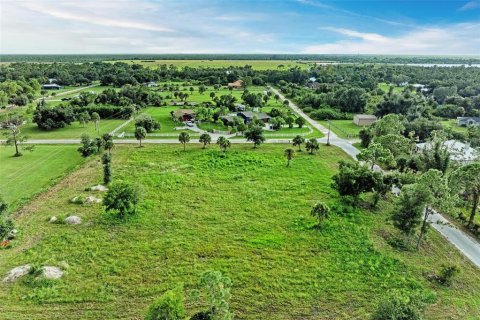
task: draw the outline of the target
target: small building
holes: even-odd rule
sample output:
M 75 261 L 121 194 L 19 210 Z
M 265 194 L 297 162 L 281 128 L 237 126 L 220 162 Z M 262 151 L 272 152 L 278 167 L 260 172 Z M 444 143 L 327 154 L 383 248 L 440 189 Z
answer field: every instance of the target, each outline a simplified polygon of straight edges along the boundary
M 157 87 L 157 83 L 153 81 L 149 81 L 151 82 L 144 83 L 145 86 L 150 87 Z
M 225 126 L 231 125 L 233 124 L 235 120 L 234 121 L 235 116 L 228 115 L 226 116 L 221 116 L 220 118 Z
M 320 83 L 315 81 L 313 82 L 308 82 L 305 86 L 306 88 L 313 89 L 318 89 L 320 87 Z
M 242 104 L 238 103 L 236 103 L 234 104 L 235 108 L 235 111 L 239 112 L 244 111 L 246 111 L 246 106 Z
M 48 83 L 50 84 L 46 84 L 42 85 L 42 89 L 49 90 L 58 90 L 63 88 L 63 86 L 61 86 L 55 83 Z
M 469 145 L 459 141 L 455 140 L 448 140 L 444 142 L 443 146 L 450 154 L 450 159 L 454 161 L 458 162 L 462 164 L 468 164 L 475 161 L 479 159 L 478 151 L 473 148 Z M 416 151 L 420 152 L 425 149 L 430 149 L 433 145 L 429 142 L 425 143 L 420 143 L 416 145 Z
M 358 126 L 367 126 L 373 124 L 377 119 L 375 115 L 370 115 L 360 114 L 356 114 L 353 119 L 353 123 L 357 125 Z
M 480 117 L 457 117 L 457 125 L 460 126 L 461 126 L 480 125 Z
M 243 88 L 243 86 L 244 82 L 241 80 L 236 80 L 236 81 L 229 83 L 228 84 L 228 88 L 235 89 L 239 89 Z
M 259 113 L 248 111 L 245 111 L 237 113 L 237 116 L 241 117 L 244 121 L 246 124 L 250 122 L 255 118 L 256 118 L 264 122 L 264 123 L 268 123 L 270 121 L 271 117 L 265 113 Z
M 194 119 L 195 117 L 195 113 L 193 110 L 189 109 L 177 109 L 179 110 L 175 110 L 173 113 L 174 118 L 179 120 L 180 121 L 190 121 Z

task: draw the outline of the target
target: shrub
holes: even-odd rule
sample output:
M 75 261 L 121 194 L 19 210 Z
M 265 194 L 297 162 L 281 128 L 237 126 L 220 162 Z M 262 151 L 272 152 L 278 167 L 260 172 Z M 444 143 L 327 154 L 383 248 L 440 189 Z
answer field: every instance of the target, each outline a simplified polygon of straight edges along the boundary
M 124 218 L 128 215 L 132 215 L 136 213 L 136 207 L 140 199 L 140 192 L 136 187 L 126 183 L 120 183 L 112 185 L 104 198 L 103 203 L 106 209 L 106 212 L 112 212 L 116 214 L 119 218 Z
M 323 108 L 321 109 L 315 110 L 310 113 L 310 115 L 313 119 L 320 120 L 337 120 L 348 119 L 347 115 L 336 110 L 329 108 Z
M 141 115 L 143 116 L 138 117 L 135 122 L 135 127 L 143 127 L 149 133 L 150 133 L 156 130 L 160 129 L 160 123 L 150 117 L 151 116 L 145 115 Z
M 438 282 L 442 284 L 442 285 L 449 286 L 452 284 L 454 278 L 459 274 L 460 270 L 458 266 L 453 265 L 451 266 L 443 266 L 439 276 L 438 277 Z
M 423 315 L 425 308 L 428 303 L 433 303 L 435 299 L 435 295 L 417 292 L 413 293 L 409 293 L 394 291 L 389 296 L 382 300 L 372 317 L 373 320 L 419 320 L 423 319 Z
M 180 290 L 176 290 L 174 291 L 168 291 L 163 294 L 160 298 L 150 305 L 144 320 L 179 320 L 184 319 L 185 315 L 185 310 L 184 305 L 183 296 Z

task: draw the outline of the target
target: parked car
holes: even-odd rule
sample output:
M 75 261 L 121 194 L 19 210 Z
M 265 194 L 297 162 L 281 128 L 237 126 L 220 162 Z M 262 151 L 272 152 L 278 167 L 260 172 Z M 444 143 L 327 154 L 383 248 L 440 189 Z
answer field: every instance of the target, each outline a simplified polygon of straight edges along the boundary
M 72 98 L 64 97 L 66 98 L 62 98 L 61 101 L 70 101 L 71 99 Z
M 194 126 L 194 123 L 191 121 L 187 121 L 185 124 L 187 125 L 185 126 L 192 127 Z

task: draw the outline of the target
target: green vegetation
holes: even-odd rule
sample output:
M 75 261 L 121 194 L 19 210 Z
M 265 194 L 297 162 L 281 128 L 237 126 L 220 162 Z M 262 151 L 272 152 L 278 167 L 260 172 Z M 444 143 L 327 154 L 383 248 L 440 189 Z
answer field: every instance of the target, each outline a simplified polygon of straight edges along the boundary
M 297 62 L 290 60 L 208 60 L 202 59 L 204 60 L 127 60 L 105 61 L 108 62 L 122 62 L 130 64 L 138 64 L 145 67 L 158 68 L 162 65 L 168 66 L 172 65 L 178 68 L 183 68 L 187 67 L 194 68 L 226 68 L 231 66 L 238 67 L 251 66 L 253 70 L 286 70 L 294 67 L 298 67 L 302 69 L 306 69 L 310 67 L 312 63 Z
M 0 193 L 13 211 L 30 199 L 34 195 L 44 190 L 78 165 L 83 162 L 82 158 L 77 155 L 76 146 L 54 145 L 38 145 L 33 152 L 26 152 L 20 157 L 13 157 L 14 151 L 13 147 L 0 147 Z
M 263 145 L 256 150 L 250 145 L 236 145 L 226 154 L 216 148 L 204 150 L 201 144 L 196 144 L 183 151 L 180 145 L 149 146 L 145 148 L 120 146 L 115 149 L 112 166 L 114 181 L 143 186 L 144 200 L 138 204 L 136 215 L 120 221 L 105 213 L 100 204 L 79 206 L 67 200 L 79 195 L 92 195 L 84 189 L 103 180 L 103 168 L 97 157 L 70 175 L 42 197 L 25 206 L 15 222 L 20 232 L 11 249 L 2 251 L 0 274 L 4 274 L 13 267 L 27 263 L 67 266 L 65 276 L 60 280 L 45 282 L 19 281 L 0 288 L 2 315 L 7 318 L 26 319 L 41 313 L 46 318 L 57 318 L 78 315 L 85 319 L 142 317 L 150 303 L 179 284 L 184 283 L 186 312 L 188 316 L 207 309 L 208 305 L 195 299 L 195 292 L 203 286 L 197 281 L 206 270 L 218 270 L 231 279 L 230 310 L 243 319 L 271 318 L 286 319 L 314 314 L 321 318 L 349 319 L 366 318 L 375 311 L 379 302 L 391 290 L 435 290 L 438 298 L 435 306 L 427 306 L 427 318 L 475 319 L 480 307 L 480 284 L 477 270 L 438 234 L 428 233 L 426 247 L 417 252 L 398 251 L 390 246 L 385 239 L 395 228 L 389 223 L 385 223 L 390 211 L 388 204 L 382 201 L 375 213 L 342 205 L 330 185 L 338 160 L 348 158 L 335 147 L 323 148 L 318 155 L 299 153 L 289 168 L 285 166 L 284 145 Z M 452 287 L 444 288 L 427 280 L 424 275 L 435 270 L 440 270 L 445 261 L 463 266 Z M 332 209 L 321 229 L 314 228 L 317 222 L 310 215 L 311 208 L 318 202 L 324 202 Z M 85 223 L 74 228 L 67 225 L 46 223 L 52 215 L 73 214 L 80 215 Z M 42 153 L 37 151 L 13 160 L 23 160 Z M 69 159 L 80 159 L 72 146 Z
M 331 125 L 330 127 L 331 131 L 335 133 L 338 137 L 343 138 L 354 139 L 358 139 L 358 135 L 360 131 L 363 127 L 362 126 L 358 126 L 354 124 L 352 120 L 331 120 Z M 322 125 L 327 128 L 329 127 L 328 121 L 317 121 Z

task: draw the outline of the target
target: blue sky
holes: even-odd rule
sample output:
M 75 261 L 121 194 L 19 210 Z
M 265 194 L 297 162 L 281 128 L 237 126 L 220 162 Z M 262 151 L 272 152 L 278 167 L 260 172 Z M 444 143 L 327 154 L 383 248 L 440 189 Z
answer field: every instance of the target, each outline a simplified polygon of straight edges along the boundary
M 264 53 L 423 54 L 480 55 L 480 0 L 436 1 L 328 1 L 306 0 L 248 0 L 232 1 L 210 0 L 179 0 L 173 1 L 145 0 L 0 0 L 0 53 Z

